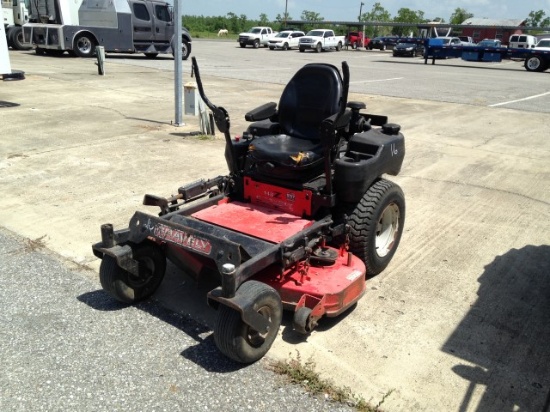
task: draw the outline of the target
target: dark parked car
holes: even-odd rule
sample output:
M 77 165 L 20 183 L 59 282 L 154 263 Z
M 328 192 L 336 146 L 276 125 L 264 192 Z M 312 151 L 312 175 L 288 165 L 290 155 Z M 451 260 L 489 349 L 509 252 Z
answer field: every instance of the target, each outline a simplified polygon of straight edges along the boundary
M 380 50 L 393 49 L 399 39 L 398 37 L 393 36 L 389 36 L 387 37 L 377 37 L 371 40 L 369 44 L 368 43 L 368 48 L 369 50 L 378 49 Z
M 479 42 L 478 42 L 477 46 L 482 47 L 490 48 L 494 48 L 503 47 L 501 41 L 497 39 L 485 39 Z
M 396 45 L 393 50 L 393 56 L 409 56 L 413 57 L 420 56 L 424 54 L 424 39 L 408 38 L 399 39 Z

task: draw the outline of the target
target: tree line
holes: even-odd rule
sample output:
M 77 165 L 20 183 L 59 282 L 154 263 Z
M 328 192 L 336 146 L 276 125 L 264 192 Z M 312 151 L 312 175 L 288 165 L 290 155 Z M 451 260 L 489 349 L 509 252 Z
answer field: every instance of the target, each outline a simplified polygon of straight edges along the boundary
M 305 9 L 297 20 L 291 17 L 289 13 L 277 14 L 274 20 L 270 20 L 265 13 L 260 14 L 259 19 L 249 19 L 245 14 L 237 15 L 231 12 L 224 16 L 199 16 L 183 15 L 183 23 L 190 31 L 193 36 L 200 37 L 200 33 L 216 33 L 221 29 L 227 29 L 230 33 L 235 34 L 246 31 L 253 26 L 270 26 L 277 30 L 286 29 L 288 21 L 299 20 L 321 23 L 326 20 L 319 13 Z M 371 10 L 361 14 L 358 18 L 358 23 L 371 21 L 400 23 L 419 24 L 434 21 L 451 24 L 460 24 L 467 19 L 475 16 L 463 8 L 456 8 L 449 18 L 448 23 L 443 17 L 435 17 L 431 19 L 427 19 L 424 12 L 420 10 L 413 10 L 409 8 L 400 8 L 395 16 L 392 15 L 378 2 L 373 5 Z M 417 35 L 418 29 L 407 27 L 400 27 L 368 26 L 365 30 L 367 36 L 372 37 L 391 34 L 400 36 L 412 34 Z M 550 27 L 550 18 L 544 10 L 530 11 L 526 19 L 526 26 L 537 27 Z M 307 31 L 313 28 L 315 24 L 302 26 L 302 30 Z M 339 34 L 345 34 L 347 27 L 342 27 Z

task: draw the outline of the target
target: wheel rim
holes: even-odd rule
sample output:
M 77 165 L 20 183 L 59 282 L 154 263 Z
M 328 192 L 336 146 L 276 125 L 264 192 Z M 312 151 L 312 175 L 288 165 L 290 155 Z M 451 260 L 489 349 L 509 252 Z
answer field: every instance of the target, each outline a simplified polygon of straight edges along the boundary
M 80 52 L 84 54 L 88 54 L 90 53 L 92 48 L 92 44 L 90 40 L 86 37 L 81 37 L 77 42 L 77 47 Z
M 128 285 L 132 288 L 140 288 L 148 284 L 152 277 L 155 272 L 155 263 L 151 258 L 147 257 L 139 258 L 139 275 L 137 276 L 129 272 L 128 273 Z
M 261 347 L 265 341 L 268 334 L 269 334 L 269 330 L 265 333 L 261 333 L 249 326 L 247 326 L 246 335 L 246 339 L 249 344 L 254 347 Z M 268 319 L 268 320 L 271 325 L 272 318 L 271 309 L 267 306 L 262 306 L 258 311 L 259 314 Z
M 400 212 L 398 205 L 395 203 L 390 203 L 383 211 L 377 224 L 376 233 L 376 238 L 375 242 L 377 255 L 384 258 L 392 249 L 398 232 Z
M 533 70 L 537 70 L 540 66 L 540 61 L 538 58 L 534 57 L 527 60 L 527 65 L 529 69 Z

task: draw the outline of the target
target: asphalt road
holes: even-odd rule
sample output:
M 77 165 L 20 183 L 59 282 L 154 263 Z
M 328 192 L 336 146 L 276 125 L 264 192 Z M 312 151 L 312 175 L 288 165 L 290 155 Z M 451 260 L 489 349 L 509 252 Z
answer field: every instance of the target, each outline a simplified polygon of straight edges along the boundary
M 505 60 L 499 63 L 466 62 L 460 59 L 436 60 L 435 66 L 420 57 L 393 57 L 391 51 L 368 51 L 364 49 L 335 51 L 317 53 L 309 51 L 302 53 L 296 50 L 283 51 L 264 48 L 240 48 L 236 42 L 224 41 L 199 41 L 193 43 L 193 55 L 198 59 L 202 75 L 279 84 L 286 84 L 297 70 L 305 64 L 312 62 L 327 62 L 339 66 L 344 59 L 350 66 L 351 78 L 350 91 L 356 93 L 464 104 L 485 107 L 500 107 L 528 111 L 550 113 L 550 92 L 543 86 L 549 82 L 550 71 L 539 73 L 526 72 L 521 61 Z M 172 58 L 159 56 L 156 60 L 145 60 L 140 56 L 110 55 L 110 59 L 119 63 L 130 64 L 172 71 L 173 63 Z M 187 76 L 190 71 L 190 62 L 184 62 Z
M 22 411 L 229 411 L 350 411 L 349 407 L 329 402 L 322 397 L 311 397 L 298 387 L 285 384 L 280 377 L 269 371 L 265 362 L 244 367 L 229 360 L 218 352 L 209 328 L 185 315 L 165 309 L 154 300 L 132 307 L 126 307 L 115 302 L 81 271 L 70 271 L 59 257 L 31 242 L 0 228 L 0 378 L 0 408 L 1 412 Z

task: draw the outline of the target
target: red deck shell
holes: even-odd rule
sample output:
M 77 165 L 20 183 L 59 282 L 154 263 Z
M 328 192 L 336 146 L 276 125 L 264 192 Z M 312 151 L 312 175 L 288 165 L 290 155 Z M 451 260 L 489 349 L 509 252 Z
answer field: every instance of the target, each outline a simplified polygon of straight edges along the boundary
M 310 266 L 305 274 L 300 273 L 301 265 L 288 269 L 282 274 L 279 267 L 274 266 L 264 269 L 253 278 L 271 286 L 279 292 L 282 301 L 287 309 L 293 309 L 304 294 L 313 296 L 319 300 L 325 297 L 323 313 L 329 316 L 336 316 L 353 304 L 364 294 L 366 269 L 364 263 L 358 258 L 352 255 L 348 258 L 348 251 L 338 251 L 338 257 L 335 264 L 323 266 Z M 297 217 L 297 216 L 250 203 L 232 202 L 223 202 L 197 212 L 191 215 L 198 219 L 276 244 L 282 242 L 311 225 L 313 221 Z
M 279 243 L 289 238 L 311 225 L 313 221 L 301 218 L 291 214 L 271 209 L 250 203 L 244 203 L 236 202 L 221 203 L 193 213 L 193 217 L 219 226 L 274 243 Z

